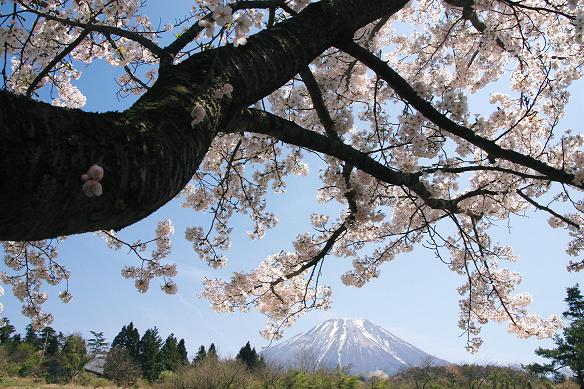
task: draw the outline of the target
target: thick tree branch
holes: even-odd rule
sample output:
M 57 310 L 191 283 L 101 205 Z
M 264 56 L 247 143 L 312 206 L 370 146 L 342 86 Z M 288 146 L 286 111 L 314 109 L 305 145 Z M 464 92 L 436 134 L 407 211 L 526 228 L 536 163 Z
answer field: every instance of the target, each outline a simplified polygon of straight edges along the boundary
M 244 46 L 234 47 L 230 45 L 196 55 L 175 66 L 182 71 L 194 71 L 198 73 L 199 63 L 203 57 L 208 61 L 215 61 L 217 70 L 223 68 L 228 71 L 215 71 L 216 77 L 226 79 L 234 86 L 235 92 L 233 96 L 232 106 L 243 107 L 254 103 L 286 83 L 302 70 L 319 55 L 338 41 L 353 36 L 356 30 L 381 17 L 394 14 L 406 5 L 408 0 L 392 0 L 388 1 L 378 0 L 324 0 L 317 3 L 312 3 L 297 15 L 251 37 Z
M 412 190 L 431 208 L 447 210 L 451 212 L 458 212 L 457 203 L 453 200 L 435 199 L 419 179 L 420 174 L 404 173 L 393 170 L 376 161 L 366 154 L 355 149 L 338 139 L 329 137 L 303 128 L 295 123 L 266 112 L 253 109 L 243 109 L 239 115 L 234 115 L 232 119 L 227 125 L 228 131 L 241 131 L 265 134 L 276 138 L 286 143 L 302 147 L 338 158 L 364 172 L 390 185 L 403 186 Z
M 303 12 L 251 37 L 245 46 L 227 46 L 197 54 L 161 74 L 155 84 L 129 109 L 121 113 L 96 114 L 54 107 L 0 91 L 0 133 L 3 139 L 0 146 L 0 240 L 38 240 L 50 237 L 99 230 L 119 229 L 139 221 L 176 196 L 196 171 L 217 132 L 234 112 L 261 99 L 283 85 L 335 42 L 378 18 L 395 13 L 406 4 L 406 0 L 325 0 L 307 6 Z M 105 169 L 102 196 L 89 198 L 82 193 L 80 176 L 95 162 Z M 194 103 L 204 106 L 206 115 L 204 121 L 192 130 L 190 114 Z M 214 97 L 214 89 L 229 81 L 234 87 L 233 97 L 219 100 Z M 78 27 L 97 30 L 95 25 L 79 25 Z M 108 28 L 102 32 L 115 34 L 119 33 Z
M 200 126 L 196 138 L 191 135 L 188 113 L 166 105 L 166 114 L 159 112 L 134 116 L 116 113 L 97 114 L 59 108 L 0 91 L 0 154 L 3 162 L 0 166 L 0 235 L 2 240 L 38 240 L 51 236 L 106 229 L 119 229 L 145 217 L 174 197 L 189 180 L 208 148 L 212 138 L 212 128 Z M 83 194 L 80 176 L 95 162 L 105 169 L 102 197 L 88 198 Z

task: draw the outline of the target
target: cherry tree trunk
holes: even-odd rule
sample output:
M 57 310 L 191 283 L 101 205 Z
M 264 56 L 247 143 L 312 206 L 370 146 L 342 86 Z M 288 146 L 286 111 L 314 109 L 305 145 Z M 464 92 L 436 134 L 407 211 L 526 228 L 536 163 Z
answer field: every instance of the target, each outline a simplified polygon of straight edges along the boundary
M 0 93 L 0 240 L 37 240 L 51 237 L 105 229 L 120 229 L 144 218 L 175 197 L 191 178 L 207 152 L 213 139 L 229 119 L 231 114 L 271 93 L 293 77 L 320 54 L 340 40 L 351 39 L 356 30 L 377 19 L 395 13 L 406 4 L 408 0 L 325 0 L 309 6 L 298 15 L 250 38 L 245 46 L 228 46 L 198 54 L 163 72 L 151 89 L 126 111 L 97 114 L 56 107 L 5 92 Z M 103 195 L 89 198 L 83 193 L 81 175 L 95 162 L 104 168 Z M 206 112 L 206 119 L 193 129 L 190 124 L 190 112 L 194 102 L 203 106 Z M 228 82 L 234 86 L 233 98 L 219 101 L 214 98 L 213 88 Z

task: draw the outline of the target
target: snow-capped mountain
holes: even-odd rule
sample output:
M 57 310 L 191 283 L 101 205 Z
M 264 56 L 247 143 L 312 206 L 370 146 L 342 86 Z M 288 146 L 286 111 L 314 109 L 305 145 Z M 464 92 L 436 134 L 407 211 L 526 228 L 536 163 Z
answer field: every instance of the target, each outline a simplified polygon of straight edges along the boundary
M 262 351 L 262 355 L 268 360 L 288 366 L 312 366 L 347 369 L 353 374 L 366 374 L 370 372 L 380 370 L 388 374 L 393 374 L 404 368 L 420 366 L 427 363 L 434 365 L 444 365 L 449 363 L 430 355 L 394 335 L 388 331 L 367 320 L 338 318 L 328 320 L 306 332 L 295 336 L 287 341 L 272 346 Z

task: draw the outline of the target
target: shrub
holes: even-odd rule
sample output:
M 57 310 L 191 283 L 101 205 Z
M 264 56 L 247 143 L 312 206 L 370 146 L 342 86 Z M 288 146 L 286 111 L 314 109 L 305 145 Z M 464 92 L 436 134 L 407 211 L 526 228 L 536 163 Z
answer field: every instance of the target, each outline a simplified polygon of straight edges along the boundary
M 195 366 L 186 367 L 172 375 L 166 375 L 165 380 L 161 380 L 161 388 L 184 389 L 189 389 L 193 388 L 202 389 L 214 389 L 218 388 L 227 389 L 238 389 L 245 388 L 251 381 L 252 376 L 242 362 L 231 360 L 223 361 L 206 358 Z
M 72 382 L 76 384 L 82 386 L 86 386 L 95 388 L 111 386 L 113 384 L 107 378 L 99 377 L 91 373 L 83 372 L 76 377 Z
M 118 385 L 124 387 L 130 386 L 136 383 L 142 372 L 139 364 L 132 357 L 127 350 L 119 347 L 113 347 L 108 354 L 104 367 L 104 375 Z

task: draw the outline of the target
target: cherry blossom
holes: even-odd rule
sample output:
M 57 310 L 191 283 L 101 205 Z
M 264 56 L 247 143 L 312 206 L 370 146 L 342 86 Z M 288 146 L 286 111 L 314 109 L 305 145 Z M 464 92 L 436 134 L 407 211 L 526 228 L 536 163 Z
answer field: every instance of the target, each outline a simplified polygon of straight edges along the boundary
M 191 120 L 191 127 L 194 128 L 200 123 L 203 121 L 206 115 L 205 109 L 201 106 L 201 105 L 197 104 L 193 106 L 191 113 L 192 122 Z
M 137 241 L 130 243 L 123 240 L 113 231 L 102 231 L 98 234 L 104 238 L 108 247 L 114 250 L 119 250 L 123 248 L 128 248 L 140 261 L 140 266 L 124 266 L 121 271 L 122 278 L 131 279 L 135 279 L 134 284 L 137 290 L 142 293 L 146 293 L 149 289 L 151 280 L 160 276 L 164 282 L 160 289 L 168 294 L 175 294 L 177 290 L 177 286 L 171 278 L 177 275 L 176 266 L 174 263 L 166 264 L 161 262 L 171 254 L 171 241 L 170 237 L 174 234 L 174 228 L 170 220 L 166 219 L 158 222 L 155 232 L 155 238 L 147 241 Z M 143 253 L 147 251 L 148 247 L 150 243 L 155 243 L 155 247 L 150 253 L 150 258 L 146 257 Z
M 219 6 L 216 6 L 212 14 L 212 16 L 215 21 L 219 26 L 223 26 L 229 23 L 233 20 L 232 11 L 231 7 L 227 6 L 217 5 Z
M 102 186 L 100 182 L 103 179 L 104 171 L 102 167 L 96 164 L 91 165 L 87 172 L 81 175 L 81 179 L 84 183 L 82 189 L 84 193 L 87 197 L 101 196 L 103 192 Z
M 222 86 L 216 89 L 215 90 L 214 94 L 217 99 L 222 99 L 224 96 L 231 97 L 231 94 L 234 90 L 232 85 L 228 83 L 227 83 Z

